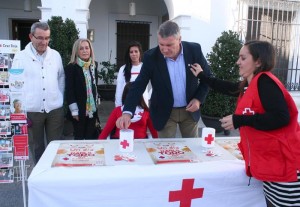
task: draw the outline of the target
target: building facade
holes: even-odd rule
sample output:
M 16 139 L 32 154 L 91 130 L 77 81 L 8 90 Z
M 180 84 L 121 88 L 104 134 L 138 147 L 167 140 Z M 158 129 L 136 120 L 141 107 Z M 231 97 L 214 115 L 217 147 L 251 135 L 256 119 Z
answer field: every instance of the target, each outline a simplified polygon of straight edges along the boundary
M 300 106 L 300 96 L 297 92 L 300 90 L 299 81 L 300 76 L 299 53 L 300 32 L 299 27 L 300 20 L 299 13 L 300 9 L 299 1 L 278 0 L 174 0 L 76 0 L 12 0 L 2 2 L 0 6 L 0 39 L 22 39 L 28 40 L 28 33 L 21 33 L 23 27 L 28 27 L 35 21 L 46 21 L 53 16 L 60 16 L 64 19 L 68 18 L 73 20 L 80 32 L 80 37 L 89 37 L 93 42 L 97 62 L 109 60 L 116 63 L 122 59 L 124 47 L 126 36 L 134 37 L 143 42 L 144 50 L 157 46 L 156 30 L 162 22 L 169 19 L 177 22 L 181 28 L 183 40 L 201 43 L 204 55 L 210 52 L 213 45 L 224 30 L 232 30 L 239 33 L 241 41 L 246 41 L 252 39 L 263 39 L 271 42 L 276 46 L 279 62 L 276 68 L 276 73 L 292 94 L 296 101 Z

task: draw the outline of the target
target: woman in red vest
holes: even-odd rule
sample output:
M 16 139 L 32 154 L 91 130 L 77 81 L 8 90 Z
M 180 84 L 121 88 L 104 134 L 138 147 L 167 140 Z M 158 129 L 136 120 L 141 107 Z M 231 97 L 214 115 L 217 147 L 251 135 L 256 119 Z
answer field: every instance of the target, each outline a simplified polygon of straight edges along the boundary
M 272 44 L 264 41 L 249 41 L 241 48 L 237 62 L 239 69 L 239 73 L 243 80 L 234 83 L 207 76 L 203 73 L 200 65 L 196 64 L 191 65 L 191 70 L 200 80 L 205 82 L 213 89 L 225 94 L 238 97 L 237 105 L 234 114 L 224 117 L 220 120 L 223 128 L 227 130 L 239 128 L 241 140 L 239 146 L 244 158 L 246 171 L 247 175 L 263 181 L 263 185 L 266 201 L 268 207 L 300 206 L 300 198 L 299 194 L 300 184 L 300 131 L 298 121 L 298 110 L 291 96 L 279 79 L 270 72 L 275 67 L 275 50 Z

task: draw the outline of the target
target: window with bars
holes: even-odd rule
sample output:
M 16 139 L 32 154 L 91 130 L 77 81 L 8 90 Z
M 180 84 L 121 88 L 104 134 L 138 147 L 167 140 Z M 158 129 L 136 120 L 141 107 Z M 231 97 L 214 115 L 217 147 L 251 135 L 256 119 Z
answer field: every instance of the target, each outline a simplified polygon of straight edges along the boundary
M 283 0 L 238 0 L 238 6 L 239 10 L 238 19 L 238 31 L 240 34 L 242 39 L 246 41 L 253 40 L 263 40 L 271 42 L 275 46 L 276 52 L 276 65 L 273 72 L 285 85 L 288 90 L 300 90 L 300 49 L 299 51 L 300 43 L 300 18 L 298 17 L 300 9 L 300 2 Z
M 118 21 L 116 22 L 117 26 L 117 54 L 116 61 L 118 69 L 125 63 L 124 59 L 126 50 L 130 41 L 137 41 L 141 43 L 144 52 L 145 51 L 149 49 L 150 26 L 151 22 L 129 21 Z
M 257 8 L 249 7 L 248 16 L 247 32 L 246 41 L 251 40 L 262 40 L 271 42 L 275 46 L 276 50 L 277 60 L 275 68 L 273 72 L 282 82 L 286 82 L 287 78 L 287 69 L 289 66 L 289 54 L 291 41 L 290 40 L 291 36 L 292 24 L 291 24 L 294 18 L 293 12 L 289 11 L 281 11 L 269 9 Z

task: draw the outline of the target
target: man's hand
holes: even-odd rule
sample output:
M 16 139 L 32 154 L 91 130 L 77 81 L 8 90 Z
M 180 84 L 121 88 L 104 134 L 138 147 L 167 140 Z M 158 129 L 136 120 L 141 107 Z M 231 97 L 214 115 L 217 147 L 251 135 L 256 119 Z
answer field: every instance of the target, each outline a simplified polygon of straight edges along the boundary
M 73 120 L 74 119 L 77 121 L 79 121 L 79 117 L 80 116 L 77 115 L 73 116 Z
M 192 99 L 188 105 L 187 104 L 186 110 L 190 112 L 194 112 L 200 109 L 200 101 L 196 99 Z
M 131 115 L 129 114 L 123 113 L 122 116 L 117 119 L 116 124 L 117 128 L 122 129 L 126 129 L 130 126 L 131 122 Z

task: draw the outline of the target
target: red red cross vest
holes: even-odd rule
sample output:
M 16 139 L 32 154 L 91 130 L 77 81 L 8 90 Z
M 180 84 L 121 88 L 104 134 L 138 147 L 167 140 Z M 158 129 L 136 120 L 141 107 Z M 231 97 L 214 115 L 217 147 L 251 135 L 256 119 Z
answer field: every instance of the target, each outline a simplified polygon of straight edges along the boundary
M 238 144 L 245 160 L 245 166 L 247 175 L 252 176 L 259 180 L 265 181 L 282 182 L 297 181 L 297 172 L 300 168 L 300 128 L 297 120 L 298 116 L 298 110 L 291 96 L 280 81 L 270 72 L 264 72 L 255 76 L 252 80 L 244 95 L 238 99 L 237 107 L 235 113 L 240 115 L 245 114 L 253 115 L 257 113 L 263 113 L 265 112 L 260 99 L 257 86 L 258 86 L 258 78 L 264 73 L 274 80 L 280 88 L 284 95 L 285 100 L 287 103 L 290 116 L 290 121 L 287 126 L 274 130 L 265 131 L 259 130 L 246 126 L 240 127 L 240 132 L 241 142 Z

